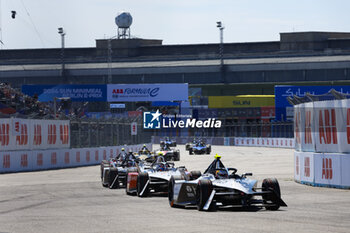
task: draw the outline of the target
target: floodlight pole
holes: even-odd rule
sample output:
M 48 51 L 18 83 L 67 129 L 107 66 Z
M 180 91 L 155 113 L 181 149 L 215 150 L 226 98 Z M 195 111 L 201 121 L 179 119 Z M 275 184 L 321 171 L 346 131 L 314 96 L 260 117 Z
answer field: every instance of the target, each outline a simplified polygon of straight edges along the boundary
M 58 27 L 58 32 L 61 36 L 61 76 L 64 77 L 65 75 L 65 67 L 64 54 L 65 40 L 64 38 L 66 34 L 64 31 L 64 30 L 61 26 L 59 29 Z
M 218 29 L 219 27 L 220 33 L 220 43 L 219 48 L 220 64 L 220 69 L 221 79 L 224 83 L 225 82 L 225 78 L 224 62 L 223 53 L 224 55 L 223 37 L 223 32 L 224 28 L 221 21 L 218 21 L 217 24 Z

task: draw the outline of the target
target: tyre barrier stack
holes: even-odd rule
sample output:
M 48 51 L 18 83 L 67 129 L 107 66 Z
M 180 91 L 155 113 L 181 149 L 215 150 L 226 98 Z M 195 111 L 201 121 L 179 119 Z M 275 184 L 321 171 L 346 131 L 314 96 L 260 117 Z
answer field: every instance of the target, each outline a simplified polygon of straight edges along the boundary
M 315 186 L 342 188 L 350 189 L 350 100 L 336 100 L 305 103 L 294 106 L 294 129 L 295 141 L 294 164 L 294 180 L 300 183 Z

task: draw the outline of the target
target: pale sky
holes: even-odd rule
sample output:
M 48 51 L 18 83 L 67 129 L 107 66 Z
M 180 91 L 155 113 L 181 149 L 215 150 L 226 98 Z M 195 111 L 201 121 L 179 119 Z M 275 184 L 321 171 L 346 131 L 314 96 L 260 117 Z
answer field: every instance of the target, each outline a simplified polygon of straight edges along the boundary
M 95 47 L 95 39 L 107 38 L 116 35 L 116 26 L 114 20 L 118 13 L 124 11 L 130 12 L 133 17 L 133 23 L 131 27 L 131 34 L 136 37 L 148 39 L 162 39 L 164 44 L 186 44 L 219 43 L 219 31 L 216 27 L 216 21 L 222 21 L 224 25 L 224 42 L 279 41 L 279 32 L 320 31 L 333 31 L 350 32 L 350 1 L 346 0 L 218 0 L 119 0 L 0 0 L 0 16 L 1 38 L 3 42 L 2 49 L 39 48 L 60 48 L 60 38 L 57 28 L 62 26 L 66 31 L 66 47 Z M 12 20 L 11 13 L 14 9 L 17 13 L 16 18 Z

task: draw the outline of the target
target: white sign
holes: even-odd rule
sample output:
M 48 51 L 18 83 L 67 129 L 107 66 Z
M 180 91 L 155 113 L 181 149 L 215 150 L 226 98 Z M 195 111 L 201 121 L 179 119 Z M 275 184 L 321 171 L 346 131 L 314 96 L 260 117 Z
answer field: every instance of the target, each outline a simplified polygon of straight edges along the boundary
M 110 108 L 112 109 L 117 108 L 121 109 L 120 108 L 122 109 L 125 108 L 125 104 L 110 104 Z
M 188 101 L 188 83 L 180 83 L 178 84 L 111 84 L 107 85 L 107 102 L 127 102 L 163 101 Z
M 131 125 L 131 135 L 137 135 L 137 122 L 132 122 Z

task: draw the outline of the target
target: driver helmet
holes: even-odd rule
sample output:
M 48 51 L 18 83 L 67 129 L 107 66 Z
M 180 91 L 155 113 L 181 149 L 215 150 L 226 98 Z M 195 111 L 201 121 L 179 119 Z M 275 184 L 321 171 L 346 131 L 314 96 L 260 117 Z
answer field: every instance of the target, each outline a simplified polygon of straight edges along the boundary
M 225 170 L 227 169 L 223 170 L 217 170 L 215 176 L 216 178 L 220 179 L 224 178 L 228 178 L 228 172 Z
M 146 147 L 146 144 L 143 144 L 143 147 Z
M 122 148 L 121 151 L 125 151 L 125 148 Z
M 161 151 L 160 150 L 157 154 L 157 155 L 162 156 L 165 154 Z

